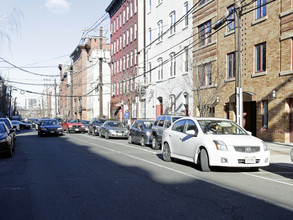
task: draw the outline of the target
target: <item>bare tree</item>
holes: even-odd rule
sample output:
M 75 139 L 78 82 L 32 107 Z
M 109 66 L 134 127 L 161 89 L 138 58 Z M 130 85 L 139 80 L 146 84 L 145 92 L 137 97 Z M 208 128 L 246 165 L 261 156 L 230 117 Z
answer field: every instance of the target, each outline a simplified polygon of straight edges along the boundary
M 22 12 L 18 9 L 15 8 L 7 14 L 2 16 L 0 16 L 0 36 L 1 42 L 5 40 L 9 41 L 8 42 L 8 45 L 10 45 L 11 39 L 11 34 L 13 33 L 17 33 L 18 35 L 19 30 L 21 27 L 21 23 L 20 23 L 23 16 Z

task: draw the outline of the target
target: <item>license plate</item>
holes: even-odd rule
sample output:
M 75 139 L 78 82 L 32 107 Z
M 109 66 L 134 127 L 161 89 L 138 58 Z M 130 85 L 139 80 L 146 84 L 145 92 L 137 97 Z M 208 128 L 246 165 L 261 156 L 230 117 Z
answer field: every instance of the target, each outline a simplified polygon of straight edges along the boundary
M 248 164 L 255 164 L 256 162 L 256 158 L 254 157 L 245 157 L 245 163 Z
M 50 131 L 50 133 L 56 133 L 54 131 Z
M 80 130 L 76 128 L 75 131 L 79 131 Z

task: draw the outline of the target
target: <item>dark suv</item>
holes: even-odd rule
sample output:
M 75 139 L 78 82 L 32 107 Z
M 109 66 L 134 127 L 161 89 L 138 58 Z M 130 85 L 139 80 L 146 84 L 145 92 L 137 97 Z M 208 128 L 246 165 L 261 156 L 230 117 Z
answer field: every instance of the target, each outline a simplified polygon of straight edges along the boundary
M 13 125 L 9 118 L 0 118 L 0 122 L 4 122 L 11 133 L 13 138 L 13 145 L 15 148 L 16 133 L 16 132 L 13 127 Z
M 154 123 L 154 124 L 152 127 L 152 148 L 156 150 L 160 149 L 161 147 L 161 143 L 164 130 L 168 128 L 174 122 L 184 116 L 172 115 L 161 115 L 159 116 L 158 116 Z

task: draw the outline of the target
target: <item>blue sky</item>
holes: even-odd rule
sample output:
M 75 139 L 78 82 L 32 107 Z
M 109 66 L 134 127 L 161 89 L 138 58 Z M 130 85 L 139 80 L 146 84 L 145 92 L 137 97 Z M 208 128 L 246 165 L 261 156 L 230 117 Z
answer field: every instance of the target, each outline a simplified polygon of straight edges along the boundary
M 105 14 L 106 7 L 110 4 L 111 0 L 88 0 L 84 1 L 78 0 L 30 0 L 26 1 L 22 0 L 0 0 L 1 5 L 0 10 L 0 18 L 6 15 L 14 9 L 16 9 L 22 13 L 20 21 L 21 26 L 18 31 L 10 33 L 11 40 L 10 43 L 5 39 L 0 40 L 0 56 L 10 62 L 17 66 L 23 67 L 27 70 L 41 74 L 50 75 L 59 75 L 58 65 L 67 63 L 69 60 L 69 56 L 74 50 L 79 43 L 84 29 L 89 28 Z M 2 77 L 8 77 L 9 80 L 18 82 L 43 84 L 54 77 L 40 77 L 12 68 L 8 69 L 9 65 L 0 61 L 0 72 L 2 72 Z M 17 101 L 20 105 L 24 105 L 24 99 L 28 97 L 36 97 L 38 96 L 26 93 L 21 96 L 20 91 L 14 91 L 13 96 L 17 97 Z M 30 86 L 18 84 L 11 85 L 27 90 L 40 92 L 45 87 L 37 86 Z M 101 24 L 109 32 L 109 18 Z M 91 32 L 90 35 L 98 35 L 100 32 Z M 24 66 L 30 67 L 34 66 L 39 68 L 25 68 Z

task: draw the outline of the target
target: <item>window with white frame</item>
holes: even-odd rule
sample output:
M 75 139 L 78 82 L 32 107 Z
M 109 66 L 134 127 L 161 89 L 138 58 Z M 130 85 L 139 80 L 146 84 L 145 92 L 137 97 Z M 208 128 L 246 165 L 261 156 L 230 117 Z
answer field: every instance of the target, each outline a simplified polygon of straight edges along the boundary
M 126 18 L 125 7 L 123 10 L 123 24 L 125 24 L 126 20 Z
M 126 36 L 127 34 L 126 39 L 127 37 L 126 44 L 127 46 L 129 43 L 129 30 L 127 28 Z
M 266 16 L 267 12 L 266 3 L 267 5 L 267 0 L 256 0 L 256 19 L 262 18 L 262 17 Z
M 113 31 L 115 34 L 116 28 L 116 19 L 114 19 L 113 26 Z
M 130 67 L 134 66 L 133 65 L 133 51 L 131 51 L 130 54 Z
M 125 70 L 126 64 L 126 58 L 124 54 L 123 59 L 123 70 Z
M 127 22 L 129 19 L 129 2 L 127 5 L 126 18 Z
M 131 0 L 130 5 L 130 17 L 134 16 L 133 15 L 133 0 Z
M 130 44 L 133 40 L 133 27 L 131 25 L 130 30 Z
M 127 53 L 127 54 L 126 58 L 127 56 L 126 67 L 128 70 L 129 66 L 129 53 Z
M 262 72 L 266 71 L 266 43 L 262 43 L 255 46 L 255 73 Z
M 114 55 L 116 52 L 116 41 L 114 39 Z
M 188 72 L 189 68 L 189 64 L 188 59 L 189 61 L 189 54 L 188 47 L 187 45 L 184 49 L 184 71 L 187 72 Z
M 116 39 L 117 53 L 119 50 L 119 38 Z
M 184 26 L 188 26 L 189 22 L 189 19 L 188 21 L 189 17 L 188 14 L 189 16 L 189 9 L 188 2 L 185 2 L 184 5 L 184 12 L 185 16 L 184 21 Z
M 158 27 L 158 42 L 161 42 L 163 39 L 163 21 L 161 20 L 157 23 Z
M 136 22 L 134 25 L 134 40 L 136 40 L 138 35 L 137 24 Z
M 119 26 L 119 16 L 117 16 L 116 21 L 116 29 L 118 32 Z
M 120 27 L 122 27 L 122 13 L 120 13 Z
M 211 29 L 211 21 L 208 21 L 203 24 L 199 26 L 198 27 L 198 40 L 199 46 L 202 46 L 207 44 L 211 42 L 211 35 L 210 37 Z
M 123 48 L 125 48 L 126 44 L 126 35 L 124 31 L 123 36 Z
M 170 35 L 171 35 L 175 34 L 176 30 L 176 12 L 174 11 L 172 11 L 169 16 L 170 16 Z
M 121 50 L 123 45 L 122 44 L 122 35 L 120 35 L 120 50 Z
M 175 52 L 174 52 L 170 54 L 170 77 L 175 76 L 176 74 L 176 65 Z
M 157 64 L 158 74 L 158 80 L 162 80 L 163 78 L 163 60 L 164 59 L 160 58 L 157 60 L 158 66 Z
M 149 45 L 152 41 L 152 29 L 150 28 L 148 29 L 149 35 Z
M 137 0 L 134 0 L 134 13 L 137 13 Z
M 111 22 L 110 30 L 112 34 L 113 32 L 113 22 Z
M 227 77 L 228 79 L 233 78 L 235 78 L 236 74 L 236 54 L 234 51 L 233 53 L 229 53 L 227 56 Z
M 208 64 L 205 64 L 198 66 L 198 80 L 199 86 L 207 86 L 212 84 L 212 64 L 210 63 L 206 63 Z
M 230 15 L 229 14 L 228 20 L 228 24 L 227 28 L 228 32 L 234 30 L 235 28 L 235 12 L 234 10 L 235 8 L 233 4 L 232 6 L 228 7 L 227 10 Z
M 137 59 L 138 55 L 136 47 L 134 50 L 134 65 L 137 65 Z
M 148 64 L 148 77 L 147 82 L 151 83 L 152 81 L 152 66 L 150 61 Z

